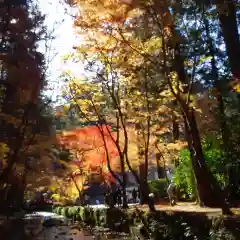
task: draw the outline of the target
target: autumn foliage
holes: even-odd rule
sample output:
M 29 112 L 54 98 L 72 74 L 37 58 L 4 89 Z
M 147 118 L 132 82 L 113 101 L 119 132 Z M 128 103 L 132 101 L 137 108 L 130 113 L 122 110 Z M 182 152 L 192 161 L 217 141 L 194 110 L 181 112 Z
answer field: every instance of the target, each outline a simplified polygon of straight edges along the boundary
M 12 200 L 17 200 L 19 205 L 23 200 L 23 196 L 25 188 L 28 183 L 28 172 L 36 173 L 36 166 L 40 166 L 42 152 L 49 147 L 51 141 L 50 130 L 50 118 L 46 116 L 46 111 L 49 101 L 44 99 L 41 94 L 46 83 L 45 79 L 46 63 L 44 57 L 44 53 L 40 52 L 38 48 L 39 41 L 48 39 L 44 23 L 45 17 L 39 9 L 36 2 L 23 0 L 17 1 L 9 0 L 0 2 L 0 89 L 0 126 L 1 132 L 0 136 L 1 156 L 3 156 L 0 160 L 0 189 L 1 195 L 0 202 L 6 200 L 1 197 L 5 196 L 7 189 L 17 187 L 21 193 L 11 196 Z M 21 188 L 17 186 L 13 179 L 18 178 Z M 40 146 L 43 142 L 48 142 L 48 146 Z
M 114 141 L 115 137 L 116 137 L 111 130 L 111 126 L 103 125 L 99 126 L 88 126 L 80 128 L 75 129 L 71 131 L 63 131 L 57 138 L 59 145 L 69 149 L 73 156 L 73 161 L 68 164 L 77 166 L 77 168 L 81 168 L 82 171 L 89 174 L 95 172 L 102 173 L 109 181 L 109 177 L 112 179 L 108 173 L 107 160 L 113 168 L 115 164 L 116 165 L 119 154 Z

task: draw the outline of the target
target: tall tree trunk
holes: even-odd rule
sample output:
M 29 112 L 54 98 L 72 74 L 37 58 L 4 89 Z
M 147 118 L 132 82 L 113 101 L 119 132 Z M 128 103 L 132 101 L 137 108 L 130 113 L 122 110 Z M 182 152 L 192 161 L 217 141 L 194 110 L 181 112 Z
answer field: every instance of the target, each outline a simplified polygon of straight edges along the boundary
M 119 130 L 120 126 L 120 120 L 119 115 L 120 114 L 116 113 L 117 125 L 117 145 L 119 148 L 118 150 L 120 155 L 120 164 L 122 177 L 122 181 L 120 183 L 122 190 L 122 196 L 123 200 L 122 202 L 122 206 L 124 209 L 128 208 L 127 196 L 126 192 L 127 182 L 127 178 L 125 166 L 125 157 L 127 153 L 127 149 L 125 146 L 123 154 L 120 149 L 120 144 L 119 145 L 120 139 L 120 134 Z M 125 141 L 128 141 L 127 137 L 125 135 Z
M 200 136 L 197 124 L 193 107 L 190 106 L 188 100 L 182 98 L 181 93 L 177 93 L 176 98 L 180 105 L 182 109 L 183 113 L 187 126 L 189 142 L 189 146 L 191 153 L 193 169 L 196 177 L 198 193 L 199 193 L 200 200 L 205 206 L 212 207 L 221 207 L 224 212 L 230 214 L 230 212 L 227 206 L 219 185 L 217 184 L 216 180 L 206 166 L 205 159 L 202 148 Z M 175 48 L 175 56 L 173 65 L 177 71 L 179 81 L 186 86 L 184 92 L 186 95 L 191 88 L 190 83 L 186 75 L 184 65 L 184 60 L 181 54 L 180 49 L 180 45 L 176 43 Z
M 213 84 L 215 88 L 215 95 L 219 112 L 219 124 L 221 131 L 222 139 L 226 154 L 228 153 L 228 149 L 229 141 L 228 131 L 225 114 L 225 110 L 224 101 L 222 95 L 222 91 L 221 86 L 219 82 L 219 76 L 216 61 L 216 50 L 213 44 L 213 41 L 210 34 L 210 31 L 208 19 L 204 16 L 204 22 L 207 39 L 208 46 L 209 50 L 209 54 L 211 57 L 211 73 L 213 80 Z
M 139 165 L 139 176 L 140 180 L 139 189 L 140 199 L 140 203 L 141 205 L 146 204 L 147 204 L 149 199 L 148 198 L 149 190 L 147 180 L 145 176 L 145 165 L 144 163 Z
M 219 81 L 218 71 L 216 61 L 216 51 L 213 44 L 213 41 L 210 35 L 209 23 L 206 17 L 204 17 L 205 30 L 206 32 L 208 45 L 209 47 L 209 51 L 211 58 L 211 67 L 212 67 L 211 71 L 213 79 L 213 84 L 215 88 L 215 95 L 217 102 L 218 109 L 219 115 L 218 113 L 219 126 L 221 130 L 221 134 L 223 143 L 223 148 L 227 158 L 231 158 L 230 153 L 231 155 L 231 140 L 229 137 L 229 131 L 228 126 L 226 121 L 225 108 L 224 100 L 222 94 L 222 89 L 221 85 Z M 231 197 L 236 199 L 237 198 L 236 194 L 236 190 L 238 187 L 238 185 L 236 181 L 236 175 L 234 170 L 234 166 L 231 165 L 227 172 L 228 178 L 228 184 L 230 187 L 228 193 Z
M 159 179 L 162 178 L 166 177 L 166 169 L 163 167 L 162 167 L 160 163 L 162 155 L 160 154 L 162 153 L 157 153 L 156 156 L 156 162 L 158 177 Z M 163 160 L 164 162 L 164 159 Z M 165 166 L 165 163 L 164 164 Z
M 82 192 L 77 183 L 73 175 L 70 175 L 71 178 L 78 192 L 78 196 L 80 201 L 80 203 L 82 206 L 84 202 Z
M 177 118 L 174 112 L 172 112 L 172 137 L 174 142 L 177 142 L 175 141 L 179 140 L 180 134 L 179 129 L 179 125 L 177 121 Z
M 193 185 L 193 194 L 196 198 L 196 200 L 200 205 L 204 205 L 203 204 L 200 200 L 199 194 L 197 186 L 197 182 L 196 175 L 194 173 L 193 162 L 194 156 L 194 152 L 192 151 L 191 144 L 191 137 L 190 135 L 188 126 L 187 121 L 184 115 L 184 113 L 182 113 L 182 114 L 184 121 L 185 137 L 186 141 L 187 139 L 188 146 L 190 153 L 191 163 L 192 171 L 191 175 L 191 179 L 195 181 L 192 181 Z
M 145 156 L 147 150 L 142 147 L 142 137 L 140 132 L 141 128 L 140 124 L 138 123 L 135 124 L 135 129 L 137 132 L 137 142 L 138 154 L 138 158 L 141 162 L 144 157 L 145 157 L 144 162 L 139 165 L 139 183 L 138 181 L 139 187 L 140 203 L 141 205 L 149 203 L 148 202 L 148 188 L 147 181 L 148 169 L 148 165 L 147 156 Z
M 176 100 L 181 108 L 185 121 L 187 125 L 188 141 L 189 149 L 191 153 L 192 162 L 194 173 L 196 178 L 197 186 L 198 191 L 201 202 L 206 206 L 222 207 L 223 211 L 229 213 L 228 208 L 226 205 L 220 189 L 211 173 L 209 172 L 205 162 L 205 160 L 202 148 L 200 136 L 195 117 L 194 110 L 192 106 L 190 106 L 190 102 L 188 98 L 187 99 L 183 96 L 188 96 L 191 94 L 192 84 L 186 75 L 184 63 L 184 59 L 181 55 L 180 41 L 176 42 L 175 39 L 180 39 L 174 25 L 174 20 L 170 24 L 168 19 L 172 19 L 172 15 L 167 7 L 161 8 L 162 5 L 158 1 L 154 1 L 155 5 L 156 12 L 160 14 L 162 23 L 160 23 L 161 30 L 162 34 L 163 45 L 163 49 L 165 72 L 166 77 L 168 81 L 169 86 Z M 173 87 L 172 81 L 169 77 L 170 71 L 168 64 L 167 49 L 171 48 L 174 53 L 171 67 L 177 74 L 178 80 L 183 88 L 182 92 L 178 87 L 177 92 Z M 163 29 L 167 29 L 171 34 L 167 35 Z
M 122 195 L 123 199 L 122 206 L 124 209 L 127 208 L 128 208 L 127 197 L 126 192 L 127 178 L 125 168 L 124 160 L 121 160 L 120 163 L 121 166 L 122 180 L 120 184 L 121 184 L 122 191 Z
M 238 29 L 236 13 L 236 6 L 234 1 L 232 0 L 215 0 L 216 5 L 219 10 L 219 20 L 224 41 L 226 45 L 226 50 L 229 62 L 229 65 L 234 79 L 236 79 L 240 82 L 240 60 L 239 62 L 240 54 L 240 45 Z
M 187 139 L 191 155 L 194 172 L 196 177 L 197 185 L 198 192 L 201 204 L 208 207 L 221 207 L 225 214 L 230 214 L 229 209 L 225 202 L 223 194 L 216 180 L 209 170 L 206 165 L 201 143 L 200 137 L 193 109 L 190 109 L 189 106 L 185 106 L 184 113 L 184 120 L 186 125 L 187 135 Z

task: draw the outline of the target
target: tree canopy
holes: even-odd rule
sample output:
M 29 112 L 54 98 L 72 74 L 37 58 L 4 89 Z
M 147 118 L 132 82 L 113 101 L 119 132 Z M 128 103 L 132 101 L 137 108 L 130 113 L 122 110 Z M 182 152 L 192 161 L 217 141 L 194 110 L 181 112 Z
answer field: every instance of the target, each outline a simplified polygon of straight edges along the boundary
M 239 117 L 239 95 L 237 91 L 239 79 L 237 68 L 236 52 L 231 51 L 233 45 L 238 46 L 239 40 L 236 19 L 238 6 L 231 2 L 209 2 L 201 3 L 197 1 L 185 2 L 131 1 L 86 1 L 74 1 L 74 7 L 78 10 L 74 24 L 76 31 L 83 39 L 79 45 L 74 47 L 74 54 L 66 55 L 63 60 L 70 61 L 80 62 L 85 66 L 87 82 L 81 81 L 67 73 L 62 74 L 63 79 L 69 83 L 62 93 L 77 105 L 79 117 L 88 120 L 92 118 L 105 122 L 112 121 L 117 127 L 118 131 L 123 133 L 124 144 L 120 151 L 123 171 L 125 163 L 141 183 L 135 171 L 131 166 L 131 159 L 129 159 L 129 125 L 132 124 L 138 141 L 138 158 L 144 160 L 144 180 L 148 176 L 149 150 L 151 145 L 156 146 L 162 142 L 175 144 L 183 149 L 187 144 L 190 154 L 200 199 L 202 203 L 208 206 L 221 206 L 227 211 L 221 188 L 208 165 L 202 144 L 204 138 L 211 133 L 223 139 L 220 147 L 223 155 L 228 154 L 230 167 L 237 163 L 236 154 L 239 150 L 234 143 L 238 124 L 234 124 L 234 132 L 229 129 L 232 113 Z M 229 174 L 228 185 L 232 185 Z M 230 29 L 231 24 L 231 33 L 227 33 L 226 29 Z M 230 109 L 234 110 L 228 115 Z

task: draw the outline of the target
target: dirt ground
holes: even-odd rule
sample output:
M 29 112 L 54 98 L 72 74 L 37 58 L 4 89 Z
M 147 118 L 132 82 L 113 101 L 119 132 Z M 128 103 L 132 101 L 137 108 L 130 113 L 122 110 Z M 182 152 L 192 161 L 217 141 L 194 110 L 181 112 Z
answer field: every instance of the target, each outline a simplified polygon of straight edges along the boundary
M 160 202 L 155 205 L 155 208 L 158 210 L 166 211 L 166 212 L 170 211 L 177 212 L 182 212 L 197 213 L 210 216 L 222 215 L 222 210 L 219 208 L 213 208 L 201 207 L 197 204 L 194 202 L 177 202 L 177 205 L 173 206 L 174 207 L 170 206 L 167 202 Z M 235 216 L 236 215 L 240 215 L 240 208 L 231 208 L 231 209 Z M 144 210 L 144 209 L 148 209 L 148 206 L 146 205 L 141 205 L 143 206 L 138 206 L 138 208 Z

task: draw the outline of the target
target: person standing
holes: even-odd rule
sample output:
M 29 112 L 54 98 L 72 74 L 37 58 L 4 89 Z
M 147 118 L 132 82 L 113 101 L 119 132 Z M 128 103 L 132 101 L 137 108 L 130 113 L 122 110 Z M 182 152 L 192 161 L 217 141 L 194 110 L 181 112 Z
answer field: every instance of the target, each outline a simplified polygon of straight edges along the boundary
M 121 207 L 122 203 L 122 198 L 121 194 L 118 194 L 117 197 L 117 203 L 118 207 Z
M 104 199 L 105 205 L 107 205 L 108 207 L 109 203 L 109 194 L 110 193 L 106 192 L 104 194 Z
M 176 193 L 177 195 L 176 191 L 176 187 L 173 181 L 172 179 L 167 189 L 167 192 L 171 206 L 177 205 L 176 204 Z
M 89 198 L 88 194 L 85 194 L 84 197 L 84 204 L 88 206 L 89 204 Z
M 155 201 L 154 197 L 155 197 L 153 193 L 150 193 L 148 196 L 148 205 L 151 212 L 155 212 L 156 211 L 155 206 Z
M 132 192 L 132 196 L 134 203 L 136 203 L 137 197 L 137 190 L 136 192 L 135 187 Z

